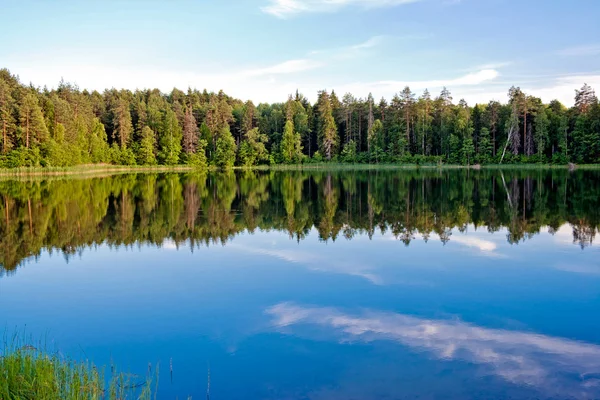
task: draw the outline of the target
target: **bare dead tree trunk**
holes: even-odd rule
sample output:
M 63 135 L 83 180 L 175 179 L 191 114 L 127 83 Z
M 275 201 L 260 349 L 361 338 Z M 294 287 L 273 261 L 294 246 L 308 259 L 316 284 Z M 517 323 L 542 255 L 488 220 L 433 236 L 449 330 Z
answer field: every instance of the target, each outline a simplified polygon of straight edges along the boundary
M 509 135 L 507 139 L 506 144 L 504 148 L 500 162 L 501 165 L 502 163 L 506 153 L 506 151 L 513 135 L 513 129 L 511 128 Z

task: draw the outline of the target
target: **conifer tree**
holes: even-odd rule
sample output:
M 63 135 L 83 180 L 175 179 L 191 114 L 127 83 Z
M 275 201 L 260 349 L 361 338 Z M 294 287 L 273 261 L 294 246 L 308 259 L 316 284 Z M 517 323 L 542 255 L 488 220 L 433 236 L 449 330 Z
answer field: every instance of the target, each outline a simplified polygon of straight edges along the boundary
M 24 96 L 19 109 L 20 113 L 20 122 L 24 137 L 23 141 L 26 148 L 36 147 L 47 140 L 49 135 L 37 97 L 34 93 L 30 92 L 24 95 Z
M 0 129 L 2 132 L 2 153 L 6 153 L 12 149 L 14 145 L 13 141 L 15 128 L 16 128 L 15 121 L 13 114 L 15 103 L 14 99 L 12 97 L 11 91 L 9 86 L 5 81 L 0 79 Z
M 335 155 L 339 141 L 337 129 L 333 116 L 330 98 L 326 90 L 319 93 L 318 109 L 319 117 L 319 132 L 318 130 L 321 153 L 324 154 L 328 161 Z
M 149 126 L 145 126 L 142 130 L 141 135 L 141 140 L 137 156 L 137 161 L 139 165 L 156 165 L 156 158 L 154 152 L 156 139 L 155 138 L 155 134 Z
M 195 118 L 190 107 L 187 107 L 185 113 L 184 119 L 183 138 L 183 149 L 186 154 L 191 154 L 196 152 L 197 148 L 199 132 Z

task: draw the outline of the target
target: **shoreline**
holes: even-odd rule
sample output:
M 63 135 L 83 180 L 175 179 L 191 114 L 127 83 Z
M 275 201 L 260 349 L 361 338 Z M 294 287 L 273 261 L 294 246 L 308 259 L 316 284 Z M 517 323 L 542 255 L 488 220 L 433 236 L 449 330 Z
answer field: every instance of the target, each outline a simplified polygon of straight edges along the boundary
M 526 170 L 555 169 L 570 169 L 568 165 L 538 164 L 504 164 L 472 165 L 468 166 L 464 165 L 445 164 L 441 165 L 433 164 L 352 164 L 339 163 L 310 163 L 301 164 L 243 167 L 239 166 L 233 167 L 231 171 L 292 171 L 315 170 L 411 170 L 419 169 L 438 170 L 466 169 L 471 170 L 513 170 L 517 169 Z M 116 166 L 100 164 L 98 165 L 90 165 L 67 167 L 33 167 L 9 169 L 0 169 L 0 177 L 5 178 L 59 176 L 110 176 L 120 174 L 145 173 L 173 173 L 219 171 L 218 168 L 211 167 L 204 169 L 198 169 L 188 165 L 166 166 Z M 584 164 L 578 165 L 574 169 L 592 170 L 600 168 L 600 164 Z

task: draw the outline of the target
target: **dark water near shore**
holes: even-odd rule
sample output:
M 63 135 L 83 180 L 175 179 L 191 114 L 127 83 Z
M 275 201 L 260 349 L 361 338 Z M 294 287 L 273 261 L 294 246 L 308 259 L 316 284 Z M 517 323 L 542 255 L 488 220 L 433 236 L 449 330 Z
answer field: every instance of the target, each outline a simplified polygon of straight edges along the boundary
M 0 322 L 10 331 L 24 328 L 35 337 L 48 337 L 61 354 L 109 365 L 111 361 L 125 369 L 144 376 L 149 364 L 160 363 L 159 399 L 206 398 L 208 372 L 210 368 L 210 399 L 459 399 L 600 398 L 600 253 L 596 238 L 600 224 L 600 172 L 555 170 L 507 171 L 430 171 L 256 172 L 197 174 L 146 174 L 87 179 L 59 179 L 0 182 Z

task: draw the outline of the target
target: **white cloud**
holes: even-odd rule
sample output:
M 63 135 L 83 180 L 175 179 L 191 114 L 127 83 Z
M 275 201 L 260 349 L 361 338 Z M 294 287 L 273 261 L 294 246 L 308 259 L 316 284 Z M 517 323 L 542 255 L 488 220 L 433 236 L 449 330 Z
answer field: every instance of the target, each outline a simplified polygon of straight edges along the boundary
M 367 9 L 387 7 L 391 7 L 416 2 L 421 0 L 270 0 L 270 5 L 261 8 L 263 12 L 270 14 L 279 18 L 286 18 L 295 15 L 305 13 L 316 13 L 333 12 L 349 6 L 355 6 Z
M 369 342 L 377 340 L 393 340 L 417 350 L 426 350 L 441 360 L 462 360 L 478 365 L 487 372 L 494 374 L 512 383 L 532 386 L 542 391 L 550 390 L 555 395 L 559 393 L 565 397 L 595 398 L 600 396 L 600 381 L 596 378 L 600 372 L 600 346 L 572 340 L 526 332 L 484 328 L 459 321 L 425 319 L 401 314 L 365 311 L 358 315 L 348 314 L 333 308 L 319 307 L 306 307 L 288 303 L 280 303 L 266 310 L 267 314 L 273 317 L 273 326 L 287 332 L 295 326 L 305 324 L 321 326 L 332 338 L 345 342 L 354 340 Z
M 276 75 L 291 74 L 315 69 L 320 67 L 324 64 L 313 60 L 307 59 L 299 59 L 297 60 L 289 60 L 275 65 L 262 68 L 245 71 L 241 71 L 239 75 L 243 76 L 254 77 L 268 75 Z
M 420 92 L 427 88 L 433 92 L 437 89 L 441 89 L 442 87 L 446 87 L 450 89 L 463 87 L 476 86 L 491 82 L 499 76 L 499 71 L 492 69 L 486 69 L 460 76 L 455 78 L 432 80 L 411 81 L 391 80 L 368 82 L 359 82 L 336 86 L 332 88 L 339 93 L 345 93 L 350 92 L 357 96 L 362 96 L 368 93 L 372 92 L 376 98 L 383 97 L 390 99 L 395 94 L 402 90 L 406 86 L 410 87 L 413 92 Z M 460 98 L 455 96 L 455 99 Z
M 587 56 L 591 56 L 600 55 L 600 44 L 593 44 L 589 45 L 581 45 L 568 48 L 558 51 L 558 55 L 568 57 Z
M 66 60 L 54 60 L 38 59 L 34 57 L 24 62 L 7 62 L 7 67 L 13 72 L 19 75 L 23 83 L 50 87 L 55 87 L 63 77 L 67 81 L 78 85 L 82 89 L 103 91 L 110 88 L 131 89 L 157 88 L 168 93 L 175 87 L 184 90 L 188 87 L 203 89 L 216 92 L 222 89 L 228 94 L 245 100 L 249 99 L 259 102 L 273 102 L 285 100 L 286 96 L 302 85 L 289 77 L 297 79 L 307 72 L 322 67 L 324 63 L 314 60 L 308 59 L 295 59 L 261 67 L 251 67 L 213 72 L 198 72 L 189 70 L 169 69 L 155 69 L 150 67 L 118 66 L 107 64 L 87 64 Z
M 575 90 L 581 88 L 586 83 L 595 88 L 600 88 L 600 75 L 571 75 L 569 76 L 563 76 L 558 78 L 552 83 L 549 86 L 536 88 L 530 88 L 522 87 L 526 93 L 539 97 L 545 102 L 548 102 L 555 99 L 560 100 L 564 105 L 570 106 L 574 104 Z

